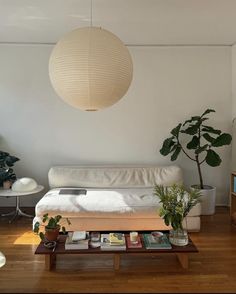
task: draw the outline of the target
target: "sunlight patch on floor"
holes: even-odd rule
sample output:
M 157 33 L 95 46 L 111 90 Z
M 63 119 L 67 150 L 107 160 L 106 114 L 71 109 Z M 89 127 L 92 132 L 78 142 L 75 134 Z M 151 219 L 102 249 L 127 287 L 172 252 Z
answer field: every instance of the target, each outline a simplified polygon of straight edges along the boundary
M 37 235 L 31 231 L 28 231 L 24 233 L 15 240 L 14 244 L 17 245 L 36 245 L 40 243 L 40 239 L 38 235 Z

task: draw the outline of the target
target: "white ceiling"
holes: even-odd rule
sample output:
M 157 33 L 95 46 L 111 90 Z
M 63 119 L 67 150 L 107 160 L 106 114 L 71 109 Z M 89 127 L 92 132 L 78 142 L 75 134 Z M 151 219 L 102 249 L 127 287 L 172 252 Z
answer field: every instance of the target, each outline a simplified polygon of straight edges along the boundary
M 100 26 L 109 30 L 116 34 L 128 45 L 231 45 L 236 42 L 236 0 L 93 0 L 92 11 L 93 9 L 93 25 Z M 11 42 L 22 43 L 55 43 L 63 34 L 77 27 L 86 26 L 90 25 L 90 0 L 0 0 L 0 42 L 5 43 Z

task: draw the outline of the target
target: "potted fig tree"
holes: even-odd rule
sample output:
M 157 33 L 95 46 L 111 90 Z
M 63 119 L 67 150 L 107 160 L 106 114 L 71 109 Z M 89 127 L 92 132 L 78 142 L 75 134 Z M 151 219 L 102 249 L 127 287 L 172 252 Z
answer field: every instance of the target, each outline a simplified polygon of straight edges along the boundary
M 207 109 L 201 116 L 193 116 L 183 123 L 179 123 L 176 127 L 171 130 L 171 136 L 164 140 L 160 153 L 164 156 L 171 154 L 171 161 L 175 161 L 181 152 L 188 158 L 196 164 L 199 177 L 199 183 L 191 186 L 195 189 L 199 189 L 202 195 L 201 204 L 202 202 L 202 215 L 210 215 L 215 213 L 215 204 L 216 188 L 205 184 L 203 178 L 201 168 L 202 164 L 205 163 L 212 167 L 220 166 L 222 160 L 219 155 L 214 149 L 230 144 L 232 139 L 231 135 L 227 133 L 224 133 L 220 130 L 206 124 L 209 114 L 216 111 L 212 109 Z M 187 142 L 182 140 L 184 135 L 186 140 L 186 136 L 190 137 Z

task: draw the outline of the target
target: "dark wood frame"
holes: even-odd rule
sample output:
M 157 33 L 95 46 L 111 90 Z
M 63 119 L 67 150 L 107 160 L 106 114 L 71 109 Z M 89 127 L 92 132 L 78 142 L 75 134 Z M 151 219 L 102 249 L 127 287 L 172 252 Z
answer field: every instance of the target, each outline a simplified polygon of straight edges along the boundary
M 45 247 L 41 241 L 34 254 L 41 254 L 45 255 L 45 269 L 50 270 L 55 266 L 56 262 L 56 256 L 59 254 L 78 254 L 76 255 L 85 254 L 114 254 L 114 270 L 119 270 L 120 266 L 120 259 L 121 255 L 131 254 L 134 255 L 144 254 L 147 255 L 152 255 L 168 253 L 175 254 L 177 257 L 181 265 L 185 269 L 187 269 L 189 265 L 188 254 L 191 253 L 196 253 L 199 251 L 189 237 L 189 244 L 186 246 L 176 246 L 172 245 L 172 249 L 146 249 L 142 237 L 141 240 L 144 248 L 128 248 L 124 251 L 119 251 L 115 250 L 111 251 L 103 251 L 99 248 L 91 248 L 83 250 L 65 250 L 65 245 L 66 235 L 60 235 L 55 250 L 45 248 Z M 140 234 L 143 232 L 139 232 Z

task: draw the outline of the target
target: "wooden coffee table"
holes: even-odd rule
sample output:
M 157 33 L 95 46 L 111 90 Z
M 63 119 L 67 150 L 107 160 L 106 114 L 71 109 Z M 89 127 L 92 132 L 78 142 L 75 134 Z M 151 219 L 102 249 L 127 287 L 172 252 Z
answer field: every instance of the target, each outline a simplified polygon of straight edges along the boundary
M 56 262 L 56 256 L 60 254 L 78 254 L 76 255 L 83 254 L 112 254 L 114 257 L 114 269 L 119 271 L 120 265 L 120 259 L 121 255 L 130 254 L 137 255 L 142 254 L 146 255 L 163 254 L 167 253 L 176 255 L 181 265 L 185 269 L 187 269 L 189 264 L 188 259 L 188 253 L 197 253 L 198 250 L 190 238 L 188 246 L 176 246 L 172 245 L 172 249 L 159 249 L 155 250 L 151 249 L 146 249 L 142 237 L 142 232 L 139 232 L 142 240 L 143 248 L 133 249 L 128 248 L 124 251 L 103 251 L 99 248 L 91 248 L 83 250 L 65 250 L 65 245 L 66 235 L 60 235 L 55 250 L 45 248 L 42 241 L 34 252 L 37 254 L 45 255 L 45 269 L 50 270 L 55 266 Z

